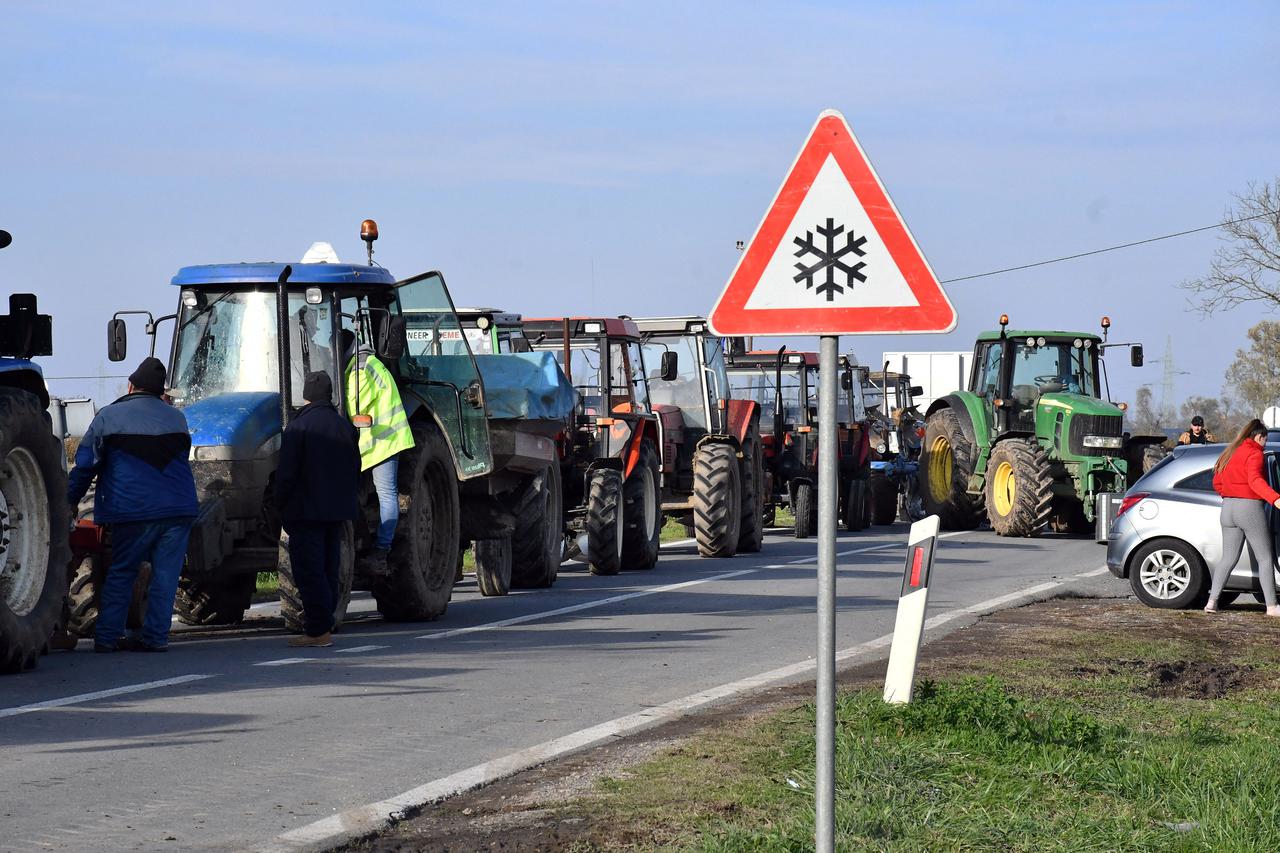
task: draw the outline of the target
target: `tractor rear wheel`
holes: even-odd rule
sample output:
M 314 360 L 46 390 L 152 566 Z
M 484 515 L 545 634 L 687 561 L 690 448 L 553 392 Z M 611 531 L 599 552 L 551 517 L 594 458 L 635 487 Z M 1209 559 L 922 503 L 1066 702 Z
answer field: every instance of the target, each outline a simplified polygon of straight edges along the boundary
M 700 557 L 732 557 L 736 553 L 741 531 L 741 485 L 739 467 L 734 448 L 729 443 L 706 443 L 695 452 L 693 467 L 694 480 L 693 509 L 695 536 Z
M 868 479 L 852 478 L 846 481 L 842 503 L 842 520 L 846 530 L 852 532 L 862 531 L 866 528 L 868 515 L 865 507 L 868 497 L 870 483 Z
M 375 579 L 372 591 L 379 610 L 388 621 L 417 621 L 438 619 L 446 611 L 455 577 L 460 536 L 460 514 L 457 481 L 449 447 L 436 425 L 420 421 L 412 426 L 415 447 L 401 455 L 399 484 L 401 517 L 388 559 L 389 576 Z
M 281 614 L 287 631 L 300 634 L 304 632 L 304 613 L 301 598 L 292 575 L 290 558 L 287 546 L 288 540 L 287 533 L 282 532 L 277 565 L 278 590 Z M 348 522 L 344 527 L 344 531 L 339 568 L 339 596 L 334 609 L 334 622 L 337 626 L 344 620 L 351 596 L 354 571 L 354 525 Z M 256 586 L 256 582 L 249 586 L 250 594 Z
M 586 507 L 585 531 L 587 542 L 587 562 L 590 573 L 597 575 L 617 575 L 621 569 L 623 550 L 623 532 L 624 510 L 623 481 L 621 472 L 614 469 L 595 469 L 589 473 Z
M 876 479 L 875 487 L 873 491 L 873 524 L 883 526 L 893 524 L 898 514 L 898 485 L 888 478 Z
M 477 540 L 474 547 L 474 554 L 477 583 L 482 596 L 504 596 L 510 591 L 513 567 L 512 538 L 508 536 L 495 539 Z
M 938 515 L 942 526 L 954 530 L 967 530 L 975 528 L 980 524 L 983 516 L 983 498 L 967 493 L 969 479 L 974 471 L 979 450 L 966 437 L 959 419 L 968 415 L 948 407 L 937 410 L 927 418 L 919 469 L 919 491 L 926 513 Z
M 66 630 L 74 635 L 93 638 L 99 613 L 99 597 L 110 559 L 110 551 L 99 554 L 90 554 L 82 557 L 71 571 L 71 579 L 67 598 L 68 604 Z M 126 628 L 130 630 L 141 630 L 145 617 L 146 603 L 151 571 L 150 563 L 143 563 L 137 577 L 126 619 Z
M 816 503 L 815 489 L 811 483 L 806 481 L 795 483 L 792 504 L 792 510 L 794 517 L 794 537 L 798 539 L 805 539 L 813 535 L 815 529 Z
M 0 672 L 18 672 L 34 667 L 63 613 L 63 600 L 67 590 L 67 572 L 71 557 L 68 544 L 69 510 L 66 504 L 66 476 L 62 467 L 64 452 L 62 442 L 53 437 L 50 418 L 36 395 L 7 387 L 0 390 L 0 512 L 5 534 L 0 545 Z
M 513 588 L 546 588 L 551 586 L 556 580 L 564 549 L 563 510 L 563 495 L 561 487 L 561 473 L 558 463 L 553 462 L 544 473 L 535 478 L 517 504 L 515 514 L 515 528 L 512 537 L 512 577 L 511 584 Z
M 1029 537 L 1039 535 L 1049 521 L 1053 510 L 1052 479 L 1049 460 L 1042 447 L 1033 440 L 1011 438 L 1000 442 L 992 449 L 988 464 L 986 482 L 986 502 L 988 517 L 993 528 L 998 535 L 1006 536 Z
M 742 444 L 742 457 L 740 461 L 740 477 L 742 497 L 742 511 L 741 526 L 737 550 L 740 553 L 755 553 L 760 551 L 763 545 L 764 517 L 763 511 L 764 483 L 763 455 L 759 434 L 759 424 L 753 421 Z
M 657 451 L 651 440 L 642 438 L 639 456 L 635 466 L 623 485 L 623 514 L 622 555 L 621 567 L 626 570 L 649 570 L 657 563 L 663 519 L 659 489 L 660 468 Z

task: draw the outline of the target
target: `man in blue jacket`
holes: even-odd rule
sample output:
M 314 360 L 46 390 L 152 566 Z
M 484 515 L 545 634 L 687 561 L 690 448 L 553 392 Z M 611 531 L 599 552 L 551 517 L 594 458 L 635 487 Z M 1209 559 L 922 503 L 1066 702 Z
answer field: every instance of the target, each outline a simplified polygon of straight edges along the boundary
M 333 405 L 333 382 L 327 373 L 317 371 L 307 374 L 302 395 L 307 404 L 291 421 L 283 434 L 274 490 L 285 529 L 289 536 L 289 552 L 293 578 L 303 605 L 304 636 L 289 640 L 290 647 L 322 647 L 331 645 L 334 614 L 341 593 L 339 578 L 342 541 L 346 523 L 356 519 L 359 511 L 357 492 L 361 467 L 357 430 Z
M 167 370 L 158 359 L 149 356 L 129 378 L 128 394 L 104 408 L 94 419 L 79 446 L 69 478 L 68 500 L 74 512 L 96 476 L 97 482 L 94 505 L 94 522 L 111 526 L 111 563 L 101 590 L 95 637 L 95 652 L 112 652 L 122 649 L 153 652 L 166 651 L 175 595 L 198 505 L 193 475 L 188 461 L 191 442 L 185 415 L 163 400 Z M 122 640 L 134 585 L 143 561 L 152 565 L 142 639 Z

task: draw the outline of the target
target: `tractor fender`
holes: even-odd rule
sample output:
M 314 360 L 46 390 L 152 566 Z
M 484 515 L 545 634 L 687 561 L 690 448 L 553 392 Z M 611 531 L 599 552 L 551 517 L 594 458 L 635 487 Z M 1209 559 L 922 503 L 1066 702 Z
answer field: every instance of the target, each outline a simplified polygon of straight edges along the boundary
M 638 462 L 643 441 L 647 438 L 651 440 L 660 454 L 663 450 L 660 423 L 657 417 L 642 416 L 634 427 L 632 439 L 625 455 L 625 466 L 623 470 L 624 479 L 629 475 Z
M 444 424 L 434 409 L 421 397 L 414 390 L 402 386 L 400 390 L 407 418 L 410 423 L 421 420 L 429 420 L 434 424 L 450 451 L 450 458 L 454 467 L 456 479 L 461 482 L 469 477 L 461 468 L 458 461 L 460 454 L 459 449 L 454 446 L 449 433 Z
M 25 391 L 34 395 L 39 399 L 42 407 L 48 409 L 50 400 L 48 391 L 40 367 L 28 359 L 0 358 L 0 386 Z
M 927 408 L 926 419 L 935 412 L 944 408 L 950 408 L 965 416 L 956 418 L 966 439 L 972 444 L 979 447 L 983 457 L 989 449 L 989 442 L 980 439 L 977 433 L 977 424 L 985 422 L 986 415 L 982 399 L 971 393 L 962 391 L 949 394 L 936 400 Z M 990 432 L 985 430 L 983 438 Z
M 760 416 L 759 402 L 753 400 L 729 399 L 725 401 L 726 407 L 726 427 L 728 434 L 734 437 L 740 446 L 746 439 L 753 422 L 758 423 Z

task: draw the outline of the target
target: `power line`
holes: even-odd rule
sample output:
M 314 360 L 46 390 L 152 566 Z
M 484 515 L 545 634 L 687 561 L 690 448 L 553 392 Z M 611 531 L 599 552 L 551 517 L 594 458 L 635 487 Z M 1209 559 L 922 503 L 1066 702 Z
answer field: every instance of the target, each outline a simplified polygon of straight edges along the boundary
M 1280 211 L 1267 211 L 1258 214 L 1224 222 L 1108 247 L 1066 256 L 1006 268 L 944 280 L 943 284 L 959 282 L 1042 266 L 1128 248 L 1220 228 L 1238 223 L 1275 215 L 1280 215 Z

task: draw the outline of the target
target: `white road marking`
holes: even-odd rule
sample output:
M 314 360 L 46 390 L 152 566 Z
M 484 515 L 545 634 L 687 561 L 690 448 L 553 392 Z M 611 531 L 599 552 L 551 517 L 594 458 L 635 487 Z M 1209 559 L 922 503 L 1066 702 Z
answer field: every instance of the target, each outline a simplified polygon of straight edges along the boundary
M 388 648 L 386 645 L 365 645 L 363 646 L 359 646 L 347 648 L 341 648 L 336 650 L 337 653 L 348 654 L 360 653 L 365 652 Z
M 876 545 L 840 551 L 835 554 L 837 558 L 897 547 L 906 547 L 902 542 L 890 542 Z M 786 565 L 798 565 L 808 563 L 816 563 L 818 558 L 816 554 L 814 555 L 791 561 Z M 955 531 L 939 535 L 938 539 L 950 538 L 972 532 L 968 530 Z
M 209 674 L 191 674 L 166 679 L 118 687 L 15 707 L 0 709 L 0 718 L 9 717 L 55 708 L 78 704 L 123 695 L 136 693 L 215 677 Z
M 314 659 L 308 658 L 293 657 L 289 658 L 279 659 L 256 663 L 254 666 L 270 667 L 290 665 L 298 663 L 307 662 Z
M 437 640 L 535 621 L 551 617 L 600 607 L 619 602 L 689 587 L 757 572 L 760 568 L 753 568 L 719 574 L 687 581 L 650 588 L 630 593 L 597 600 L 478 625 L 421 635 L 416 639 Z
M 674 720 L 691 712 L 740 695 L 795 680 L 814 671 L 816 662 L 811 658 L 636 712 L 460 771 L 406 791 L 394 797 L 337 814 L 283 833 L 258 849 L 264 853 L 294 853 L 301 850 L 321 850 L 380 830 L 409 811 L 487 784 L 563 756 Z M 1018 600 L 1032 598 L 1042 592 L 1065 585 L 1069 580 L 1099 575 L 1099 570 L 1089 570 L 1060 581 L 1038 584 L 1010 594 L 939 614 L 926 622 L 926 630 L 961 617 L 987 612 Z M 837 652 L 837 661 L 845 661 L 890 645 L 893 634 L 887 634 Z

